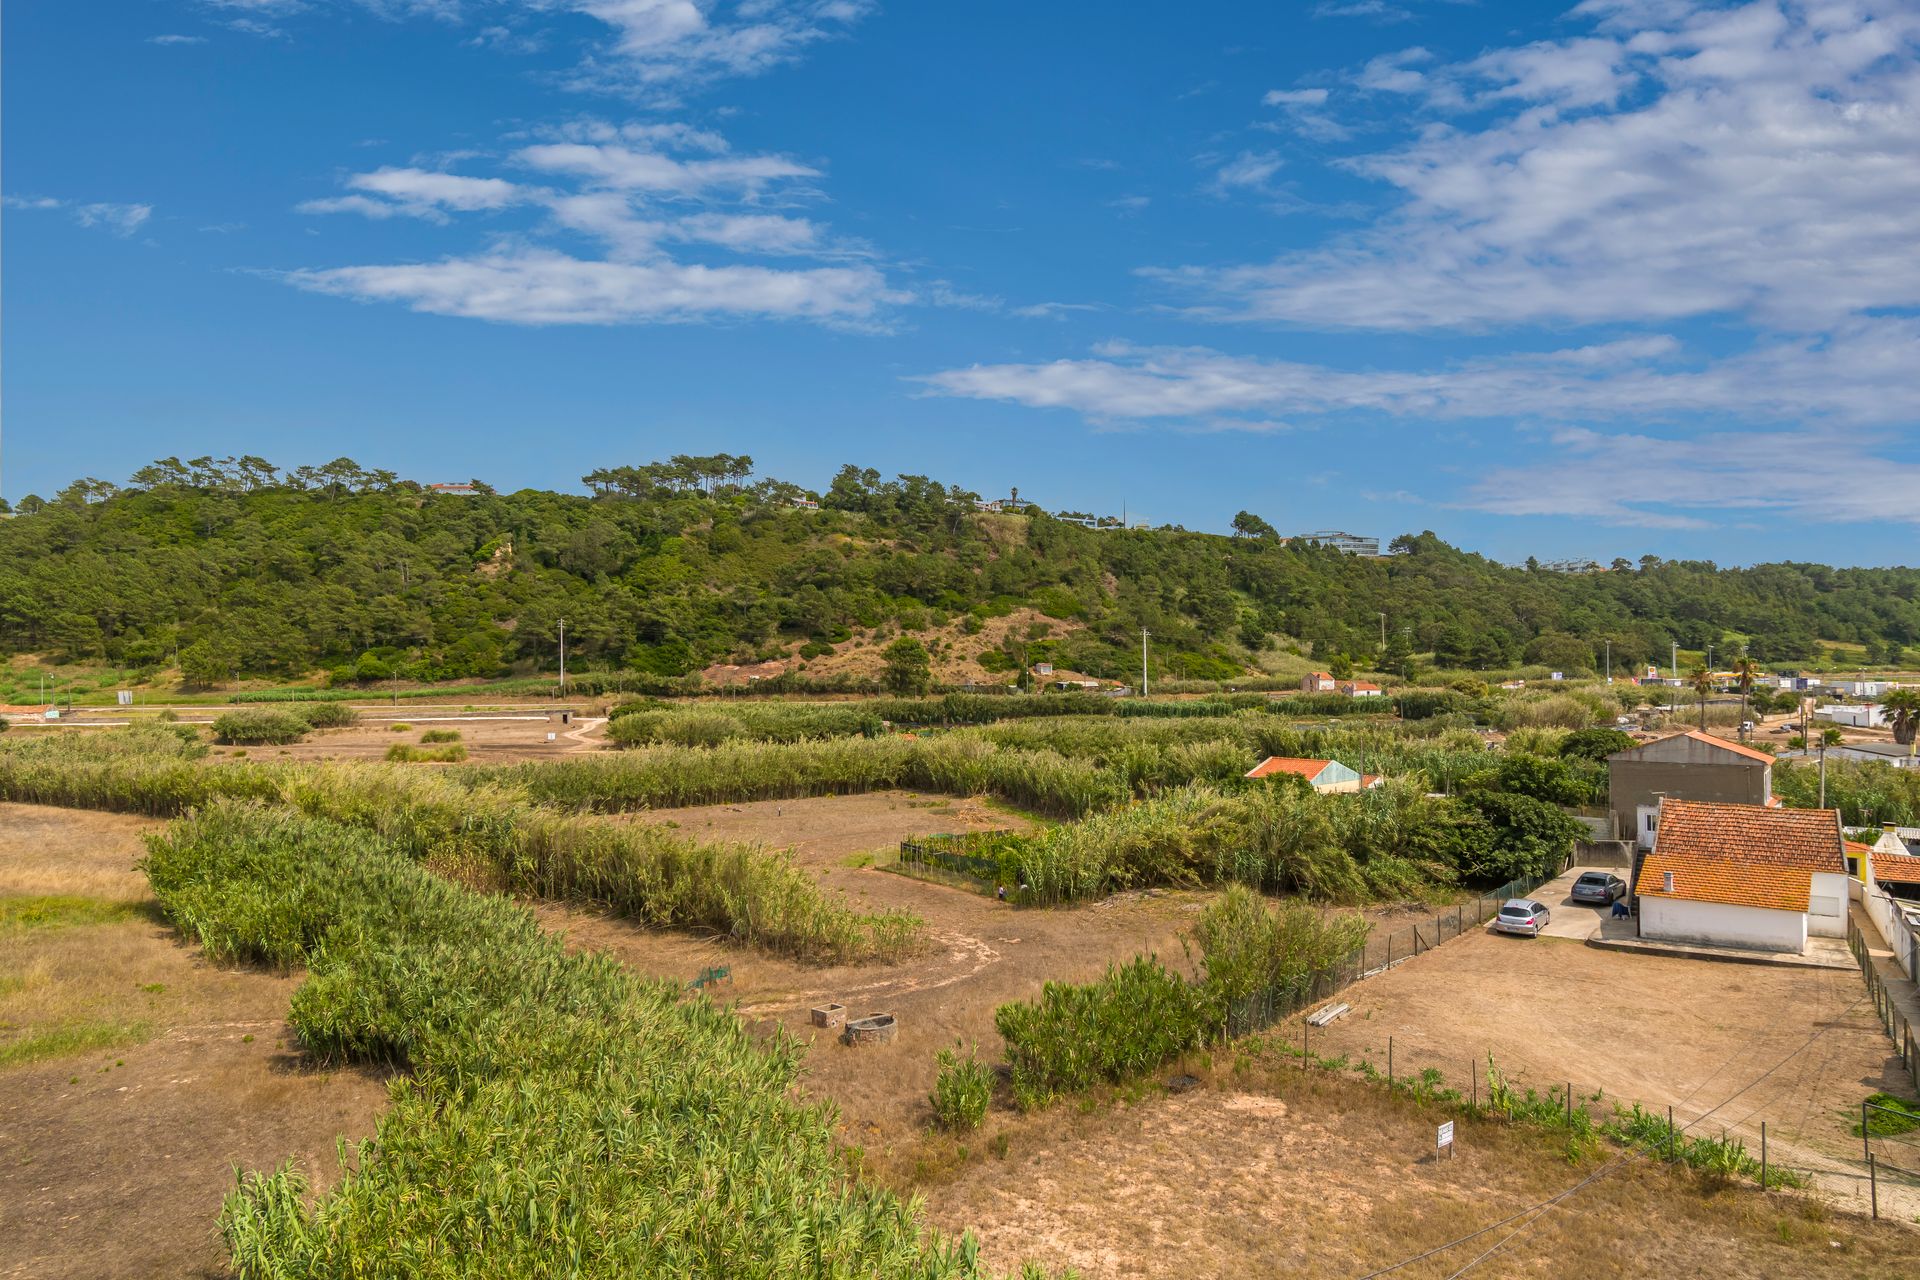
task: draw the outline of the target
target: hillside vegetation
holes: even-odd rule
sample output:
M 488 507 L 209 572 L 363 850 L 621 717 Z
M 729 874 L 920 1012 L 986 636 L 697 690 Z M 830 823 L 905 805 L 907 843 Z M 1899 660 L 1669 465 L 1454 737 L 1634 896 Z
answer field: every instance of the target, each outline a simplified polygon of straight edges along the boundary
M 1237 522 L 1253 535 L 1086 528 L 1027 507 L 1022 515 L 976 512 L 973 494 L 926 478 L 844 468 L 813 510 L 793 506 L 805 491 L 775 479 L 747 483 L 751 460 L 721 457 L 594 472 L 592 497 L 534 490 L 450 496 L 346 460 L 284 473 L 258 459 L 154 463 L 123 486 L 83 479 L 48 501 L 30 497 L 0 527 L 0 652 L 152 670 L 179 666 L 190 684 L 330 671 L 336 682 L 484 677 L 551 669 L 563 618 L 574 670 L 619 670 L 657 679 L 687 676 L 716 661 L 812 660 L 845 681 L 882 666 L 846 660 L 901 633 L 925 638 L 939 679 L 967 670 L 1002 674 L 1042 659 L 1094 675 L 1128 677 L 1139 672 L 1139 630 L 1152 631 L 1154 675 L 1236 679 L 1288 647 L 1314 659 L 1402 669 L 1415 651 L 1446 667 L 1497 669 L 1522 661 L 1572 670 L 1595 667 L 1607 641 L 1616 670 L 1737 636 L 1762 663 L 1814 661 L 1822 641 L 1857 645 L 1868 661 L 1897 662 L 1920 638 L 1920 569 L 1837 569 L 1794 563 L 1725 570 L 1708 563 L 1617 560 L 1612 571 L 1573 575 L 1508 568 L 1422 533 L 1395 539 L 1396 555 L 1367 560 L 1274 537 L 1263 520 Z

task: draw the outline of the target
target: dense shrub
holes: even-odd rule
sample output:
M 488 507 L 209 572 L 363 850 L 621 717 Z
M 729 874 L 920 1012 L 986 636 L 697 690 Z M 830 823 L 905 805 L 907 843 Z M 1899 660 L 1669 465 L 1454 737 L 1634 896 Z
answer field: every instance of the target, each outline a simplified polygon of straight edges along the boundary
M 936 1055 L 937 1073 L 935 1086 L 930 1098 L 936 1122 L 942 1128 L 956 1133 L 977 1129 L 985 1119 L 992 1098 L 993 1076 L 991 1068 L 978 1059 L 976 1050 L 968 1049 L 963 1057 L 957 1043 L 954 1048 L 943 1049 Z
M 1603 763 L 1609 755 L 1635 747 L 1637 741 L 1629 734 L 1616 728 L 1595 726 L 1570 732 L 1559 744 L 1559 753 L 1564 756 Z
M 254 745 L 285 745 L 301 741 L 311 730 L 310 723 L 294 714 L 285 711 L 244 709 L 223 713 L 214 720 L 213 729 L 216 739 L 222 743 Z
M 1042 1106 L 1064 1093 L 1081 1091 L 1100 1083 L 1119 1083 L 1155 1068 L 1202 1043 L 1205 1013 L 1198 991 L 1151 956 L 1141 956 L 1123 965 L 1110 965 L 1103 978 L 1087 984 L 1046 982 L 1037 1001 L 1005 1004 L 995 1010 L 995 1023 L 1006 1044 L 1015 1102 L 1025 1110 Z
M 462 738 L 461 732 L 456 729 L 432 729 L 422 733 L 420 741 L 424 745 L 455 743 L 460 742 Z
M 285 709 L 315 729 L 346 727 L 358 723 L 359 713 L 342 700 L 303 703 L 290 706 Z
M 417 746 L 401 743 L 392 744 L 384 755 L 388 762 L 404 763 L 458 763 L 466 760 L 467 752 L 464 746 L 456 742 L 447 746 Z
M 1286 1003 L 1304 995 L 1315 975 L 1351 955 L 1363 945 L 1371 928 L 1359 915 L 1325 913 L 1297 903 L 1274 909 L 1258 893 L 1236 885 L 1202 911 L 1192 933 L 1202 975 L 1201 988 L 1209 1027 L 1226 1027 L 1231 1010 L 1249 1000 L 1262 998 Z

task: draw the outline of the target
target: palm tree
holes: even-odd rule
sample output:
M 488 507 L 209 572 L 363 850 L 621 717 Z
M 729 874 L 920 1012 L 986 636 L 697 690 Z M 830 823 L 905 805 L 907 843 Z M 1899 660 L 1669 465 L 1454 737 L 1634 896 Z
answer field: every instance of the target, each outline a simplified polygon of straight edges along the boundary
M 1744 652 L 1732 665 L 1732 669 L 1736 676 L 1742 699 L 1742 722 L 1741 738 L 1744 742 L 1747 736 L 1745 726 L 1749 718 L 1749 710 L 1750 696 L 1759 668 Z
M 1920 747 L 1920 687 L 1909 686 L 1890 691 L 1881 700 L 1882 709 L 1887 716 L 1896 742 L 1907 746 L 1910 759 Z
M 1706 719 L 1706 708 L 1707 698 L 1714 688 L 1714 679 L 1711 671 L 1704 665 L 1695 669 L 1690 673 L 1689 682 L 1697 694 L 1699 702 L 1699 728 L 1704 732 L 1707 726 Z

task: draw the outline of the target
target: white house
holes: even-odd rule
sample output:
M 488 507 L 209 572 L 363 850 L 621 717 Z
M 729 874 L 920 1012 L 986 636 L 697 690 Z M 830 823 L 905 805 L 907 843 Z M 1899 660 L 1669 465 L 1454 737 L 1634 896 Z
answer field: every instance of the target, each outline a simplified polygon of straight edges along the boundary
M 1850 679 L 1834 681 L 1833 687 L 1845 697 L 1868 699 L 1878 698 L 1898 685 L 1894 682 L 1883 679 Z
M 1643 860 L 1636 882 L 1642 937 L 1774 952 L 1804 953 L 1808 936 L 1845 937 L 1849 893 L 1843 836 L 1837 810 L 1802 810 L 1667 799 L 1662 804 L 1654 847 Z
M 1885 718 L 1882 707 L 1876 703 L 1832 704 L 1817 707 L 1814 713 L 1815 718 L 1835 724 L 1859 728 L 1877 728 L 1885 726 Z

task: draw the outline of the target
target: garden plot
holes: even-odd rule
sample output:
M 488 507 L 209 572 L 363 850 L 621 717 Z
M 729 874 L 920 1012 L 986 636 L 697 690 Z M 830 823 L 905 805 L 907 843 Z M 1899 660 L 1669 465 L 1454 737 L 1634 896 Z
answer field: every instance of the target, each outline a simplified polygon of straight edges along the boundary
M 305 1065 L 285 1026 L 288 1000 L 299 979 L 208 965 L 159 920 L 136 860 L 145 852 L 140 836 L 161 824 L 123 816 L 5 804 L 0 807 L 0 963 L 0 1070 L 0 1276 L 201 1275 L 225 1258 L 213 1226 L 236 1166 L 271 1167 L 291 1156 L 323 1185 L 333 1181 L 336 1137 L 368 1134 L 387 1097 L 381 1079 L 362 1071 L 318 1072 Z
M 910 1141 L 926 1120 L 936 1052 L 959 1039 L 998 1053 L 992 1010 L 1001 1002 L 1033 998 L 1044 980 L 1088 980 L 1112 962 L 1151 950 L 1178 961 L 1181 933 L 1209 894 L 1178 892 L 1124 895 L 1077 910 L 1017 909 L 978 892 L 915 880 L 868 863 L 889 860 L 901 839 L 915 835 L 1026 826 L 1024 820 L 979 802 L 900 792 L 885 793 L 655 811 L 622 820 L 675 823 L 680 833 L 698 839 L 749 839 L 792 848 L 801 863 L 860 909 L 909 909 L 926 919 L 933 945 L 928 953 L 897 965 L 821 967 L 797 964 L 716 940 L 655 931 L 616 917 L 556 906 L 538 908 L 544 924 L 567 933 L 577 945 L 610 950 L 638 971 L 689 983 L 708 968 L 727 967 L 731 977 L 711 987 L 714 1000 L 737 1002 L 744 1017 L 812 1041 L 807 1088 L 840 1104 L 847 1140 L 864 1146 Z M 829 1001 L 844 1002 L 850 1017 L 892 1012 L 899 1021 L 892 1043 L 851 1049 L 810 1023 L 810 1010 Z

